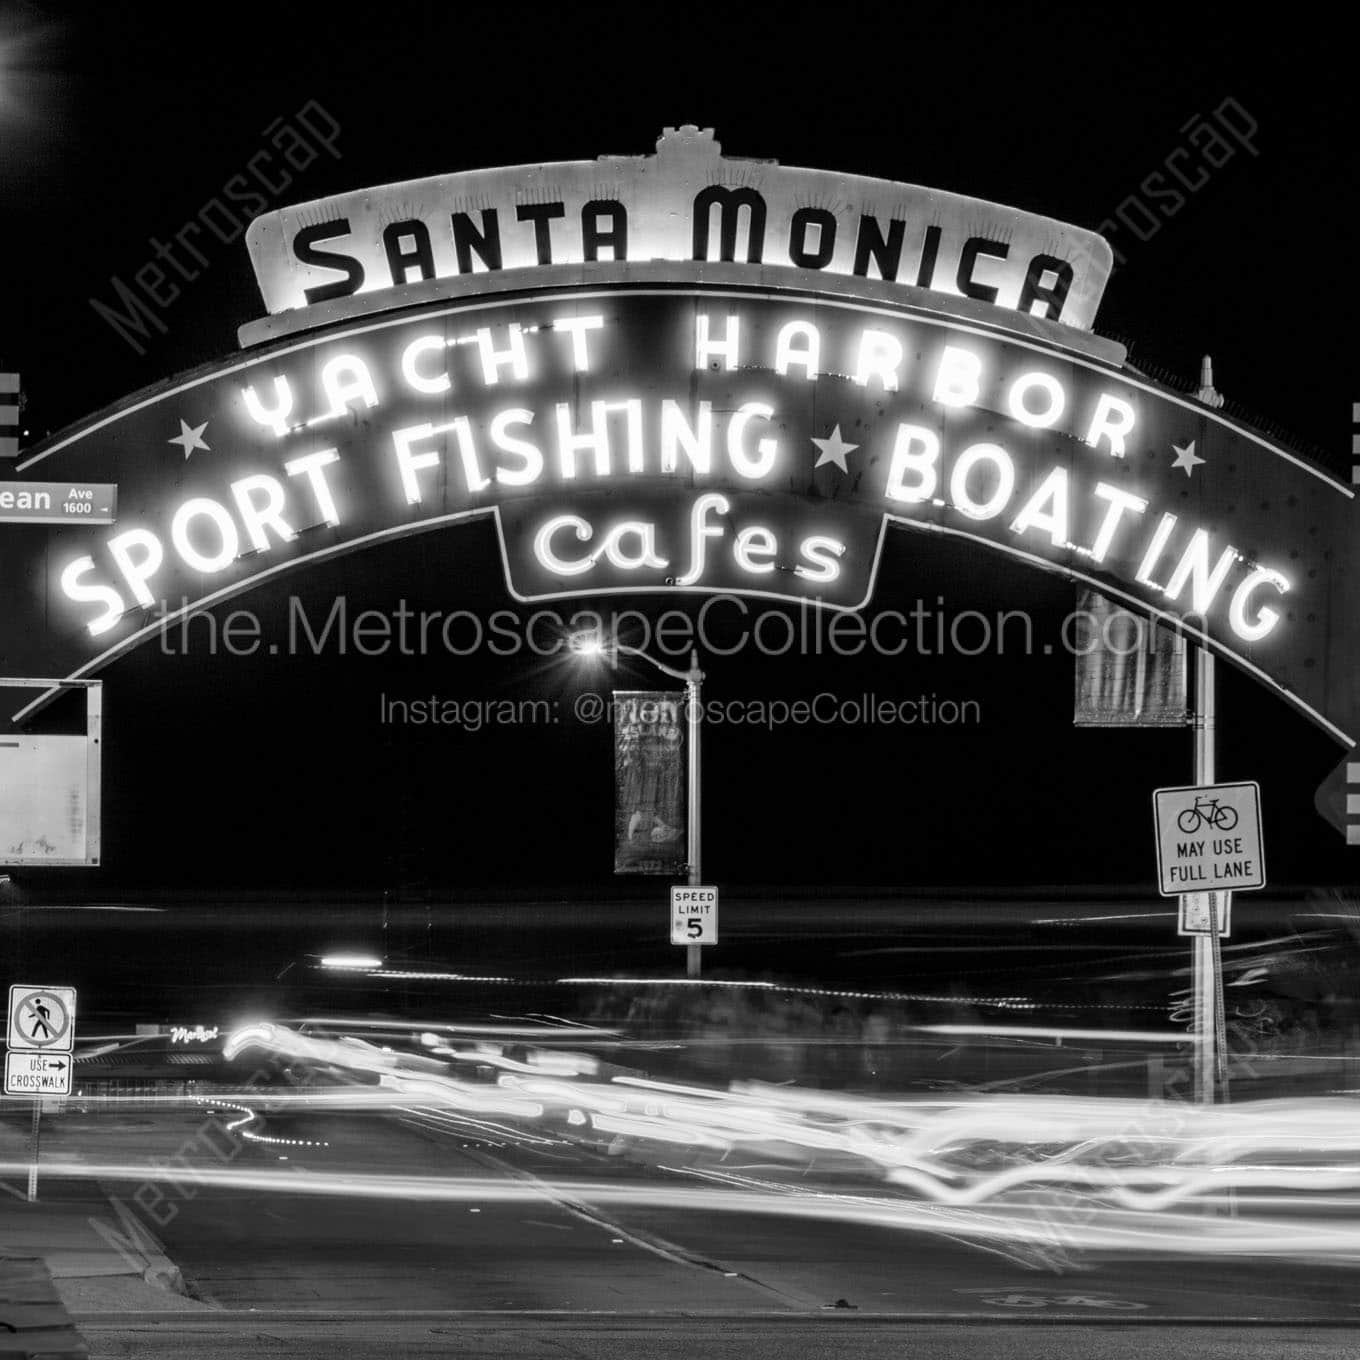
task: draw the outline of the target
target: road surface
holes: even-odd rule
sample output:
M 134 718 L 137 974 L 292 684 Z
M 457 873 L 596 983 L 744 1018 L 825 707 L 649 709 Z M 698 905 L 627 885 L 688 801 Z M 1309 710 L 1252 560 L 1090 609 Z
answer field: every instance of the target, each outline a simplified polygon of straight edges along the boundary
M 232 1360 L 253 1356 L 287 1356 L 291 1360 L 394 1360 L 398 1357 L 513 1357 L 517 1360 L 632 1360 L 644 1354 L 651 1360 L 804 1360 L 809 1356 L 834 1356 L 841 1360 L 885 1360 L 907 1355 L 942 1360 L 1013 1360 L 1018 1353 L 1056 1360 L 1238 1360 L 1343 1360 L 1360 1350 L 1360 1330 L 1341 1329 L 1088 1325 L 908 1323 L 893 1319 L 809 1319 L 771 1316 L 724 1319 L 686 1317 L 618 1318 L 540 1316 L 515 1318 L 472 1315 L 355 1317 L 351 1316 L 242 1315 L 237 1312 L 189 1321 L 133 1318 L 89 1321 L 82 1327 L 94 1360 Z
M 77 1116 L 52 1121 L 44 1156 L 145 1167 L 146 1174 L 103 1186 L 153 1228 L 197 1301 L 217 1309 L 619 1313 L 777 1314 L 793 1319 L 882 1314 L 921 1319 L 1066 1320 L 1100 1322 L 1360 1322 L 1355 1270 L 1317 1263 L 1189 1258 L 1073 1259 L 1011 1246 L 976 1246 L 942 1235 L 765 1214 L 738 1214 L 636 1203 L 597 1205 L 547 1183 L 582 1178 L 645 1181 L 651 1171 L 581 1152 L 495 1147 L 377 1113 L 326 1111 L 271 1116 L 253 1126 L 277 1142 L 243 1144 L 232 1170 L 276 1175 L 269 1190 L 197 1184 L 192 1173 L 205 1159 L 182 1151 L 193 1142 L 196 1114 L 179 1112 Z M 436 1200 L 401 1193 L 378 1197 L 346 1192 L 346 1179 L 393 1172 L 471 1186 L 465 1198 Z M 499 1185 L 513 1186 L 518 1198 L 501 1198 Z M 310 1193 L 324 1179 L 329 1193 Z

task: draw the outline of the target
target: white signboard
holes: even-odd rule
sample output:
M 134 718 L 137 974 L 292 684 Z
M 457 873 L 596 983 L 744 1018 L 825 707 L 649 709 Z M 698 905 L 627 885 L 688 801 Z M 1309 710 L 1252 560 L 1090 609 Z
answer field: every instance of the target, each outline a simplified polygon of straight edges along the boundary
M 1181 894 L 1179 902 L 1178 934 L 1182 936 L 1209 935 L 1216 934 L 1224 939 L 1231 935 L 1231 893 L 1216 891 Z M 1216 931 L 1211 924 L 1211 908 L 1215 911 L 1217 919 Z
M 1262 888 L 1266 885 L 1261 830 L 1259 784 L 1251 782 L 1157 789 L 1154 794 L 1160 891 L 1165 897 L 1221 889 L 1236 891 Z
M 68 1053 L 34 1053 L 10 1050 L 6 1055 L 4 1093 L 11 1096 L 64 1096 L 70 1094 L 73 1061 Z
M 70 1053 L 73 1045 L 75 1024 L 76 989 L 71 987 L 47 987 L 25 984 L 13 984 L 9 990 L 7 1043 L 10 1050 L 49 1053 Z
M 731 262 L 763 281 L 764 267 L 872 279 L 1089 329 L 1110 271 L 1113 251 L 1097 233 L 1021 210 L 940 190 L 836 172 L 790 168 L 765 159 L 725 159 L 711 129 L 666 128 L 653 155 L 475 170 L 369 188 L 263 213 L 252 221 L 245 240 L 269 314 L 390 289 L 395 306 L 411 287 L 460 276 L 569 265 L 588 283 L 593 267 L 652 261 Z
M 671 898 L 671 926 L 670 937 L 672 945 L 712 945 L 718 943 L 718 889 L 712 886 L 672 886 L 670 890 Z
M 4 481 L 0 483 L 0 523 L 89 524 L 112 524 L 116 522 L 117 486 L 113 484 L 95 483 Z
M 16 735 L 0 739 L 0 865 L 84 866 L 98 864 L 100 854 L 100 746 L 83 735 Z

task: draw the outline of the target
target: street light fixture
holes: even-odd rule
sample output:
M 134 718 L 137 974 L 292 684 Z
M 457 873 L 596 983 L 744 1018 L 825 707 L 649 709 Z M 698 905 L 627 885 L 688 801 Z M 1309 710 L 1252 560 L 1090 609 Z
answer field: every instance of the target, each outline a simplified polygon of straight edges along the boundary
M 685 672 L 662 662 L 641 649 L 622 643 L 615 637 L 606 638 L 597 630 L 587 630 L 570 635 L 567 646 L 575 655 L 586 658 L 605 657 L 614 665 L 620 655 L 645 661 L 665 676 L 683 682 L 686 687 L 687 731 L 687 883 L 692 886 L 702 884 L 701 789 L 701 763 L 700 726 L 704 675 L 698 664 L 697 649 L 691 649 L 689 668 Z M 687 977 L 698 978 L 701 972 L 701 945 L 687 944 Z

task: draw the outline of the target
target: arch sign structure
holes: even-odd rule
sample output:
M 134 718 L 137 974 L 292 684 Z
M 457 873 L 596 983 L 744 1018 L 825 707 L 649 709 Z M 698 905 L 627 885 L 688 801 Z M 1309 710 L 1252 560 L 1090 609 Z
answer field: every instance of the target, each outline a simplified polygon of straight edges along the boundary
M 1109 271 L 1110 248 L 1096 235 L 1027 213 L 912 186 L 722 157 L 710 131 L 667 130 L 652 156 L 470 172 L 339 196 L 258 217 L 247 241 L 269 315 L 241 329 L 242 353 L 127 399 L 27 453 L 20 470 L 118 485 L 117 523 L 26 527 L 2 543 L 6 673 L 88 675 L 182 615 L 338 553 L 484 516 L 495 518 L 508 590 L 524 602 L 617 592 L 739 592 L 854 611 L 869 601 L 887 529 L 945 533 L 1076 579 L 1176 626 L 1266 683 L 1349 748 L 1359 728 L 1354 664 L 1357 515 L 1354 490 L 1289 450 L 1128 368 L 1123 349 L 1089 330 Z

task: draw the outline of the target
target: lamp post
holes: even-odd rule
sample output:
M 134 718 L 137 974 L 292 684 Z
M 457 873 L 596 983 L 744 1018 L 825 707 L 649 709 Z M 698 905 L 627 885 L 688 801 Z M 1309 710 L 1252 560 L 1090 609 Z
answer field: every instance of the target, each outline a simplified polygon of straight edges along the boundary
M 687 732 L 687 883 L 693 887 L 702 883 L 701 797 L 701 727 L 703 674 L 698 665 L 697 649 L 691 649 L 689 670 L 683 671 L 665 664 L 641 649 L 624 644 L 615 639 L 604 640 L 597 633 L 576 634 L 568 640 L 571 650 L 580 656 L 605 656 L 615 663 L 620 655 L 643 660 L 668 678 L 683 682 L 686 687 Z M 687 977 L 696 978 L 701 974 L 701 945 L 689 943 L 686 947 Z

